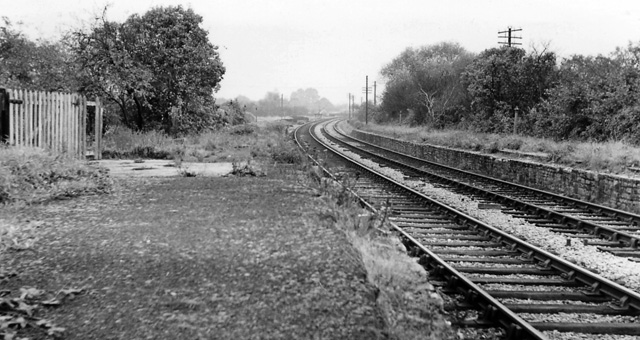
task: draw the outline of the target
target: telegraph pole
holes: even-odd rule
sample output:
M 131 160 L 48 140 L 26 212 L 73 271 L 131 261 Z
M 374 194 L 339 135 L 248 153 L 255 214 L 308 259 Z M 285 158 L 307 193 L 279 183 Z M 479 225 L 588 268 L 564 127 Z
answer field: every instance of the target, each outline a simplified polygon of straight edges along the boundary
M 521 35 L 520 37 L 512 35 L 512 33 L 522 31 L 522 29 L 515 29 L 511 27 L 507 27 L 509 28 L 505 31 L 499 31 L 498 34 L 507 34 L 505 35 L 499 36 L 500 39 L 508 39 L 505 41 L 500 41 L 497 43 L 501 44 L 509 46 L 507 47 L 512 47 L 512 45 L 522 45 L 521 43 L 513 41 L 515 39 L 522 39 Z
M 366 76 L 365 89 L 365 124 L 368 124 L 368 95 L 369 91 L 368 84 L 368 75 Z
M 363 87 L 363 91 L 365 94 L 365 124 L 368 124 L 368 94 L 371 90 L 369 86 L 368 88 L 368 76 L 366 76 L 365 85 L 364 89 Z
M 283 101 L 283 94 L 281 94 L 281 111 L 282 119 L 284 119 Z
M 349 93 L 348 96 L 348 116 L 350 121 L 351 118 L 351 93 Z
M 374 101 L 374 109 L 376 106 L 376 98 L 377 100 L 376 91 L 376 81 L 374 81 L 373 89 Z

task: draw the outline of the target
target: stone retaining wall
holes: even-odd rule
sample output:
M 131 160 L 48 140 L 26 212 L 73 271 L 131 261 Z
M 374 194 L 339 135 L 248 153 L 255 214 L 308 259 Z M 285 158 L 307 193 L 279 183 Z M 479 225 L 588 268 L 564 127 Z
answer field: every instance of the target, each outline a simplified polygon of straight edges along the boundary
M 556 193 L 631 212 L 640 213 L 640 180 L 615 175 L 601 174 L 589 171 L 527 161 L 502 158 L 495 156 L 431 145 L 403 141 L 384 136 L 353 129 L 352 136 L 390 149 L 449 166 Z

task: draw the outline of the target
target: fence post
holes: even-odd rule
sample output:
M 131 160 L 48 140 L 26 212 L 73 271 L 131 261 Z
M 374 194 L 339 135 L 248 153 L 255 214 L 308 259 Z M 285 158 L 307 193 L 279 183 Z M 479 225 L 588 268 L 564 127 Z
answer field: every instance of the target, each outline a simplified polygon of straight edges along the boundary
M 94 134 L 95 132 L 94 151 L 94 160 L 98 160 L 102 159 L 102 129 L 103 113 L 103 109 L 102 104 L 99 97 L 96 97 L 95 102 L 95 127 Z
M 9 92 L 5 89 L 0 89 L 0 142 L 5 143 L 9 142 L 10 127 L 9 110 L 9 105 L 10 101 Z

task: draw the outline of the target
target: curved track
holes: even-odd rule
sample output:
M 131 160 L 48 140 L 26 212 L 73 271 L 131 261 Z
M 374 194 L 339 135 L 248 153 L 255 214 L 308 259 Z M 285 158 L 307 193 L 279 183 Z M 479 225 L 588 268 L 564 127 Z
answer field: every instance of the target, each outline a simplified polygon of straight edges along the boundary
M 431 162 L 387 149 L 354 138 L 340 132 L 334 125 L 334 130 L 338 134 L 341 143 L 346 143 L 350 146 L 371 157 L 382 159 L 411 171 L 415 177 L 437 183 L 450 190 L 468 195 L 501 205 L 504 212 L 526 220 L 538 226 L 548 228 L 553 232 L 569 235 L 574 238 L 582 238 L 585 245 L 597 246 L 602 250 L 616 255 L 640 260 L 640 215 L 635 214 L 583 201 L 529 187 L 500 180 Z
M 459 321 L 459 325 L 475 327 L 501 327 L 508 339 L 546 339 L 544 331 L 640 335 L 640 327 L 635 316 L 640 314 L 640 295 L 618 284 L 574 264 L 430 198 L 383 173 L 385 167 L 392 167 L 389 162 L 382 167 L 370 164 L 362 157 L 371 158 L 370 154 L 356 156 L 341 149 L 335 131 L 330 134 L 323 130 L 324 137 L 314 136 L 314 142 L 331 151 L 356 168 L 358 179 L 353 189 L 371 208 L 382 205 L 389 209 L 393 228 L 399 233 L 411 255 L 419 257 L 421 263 L 434 277 L 439 279 L 443 292 L 451 296 L 453 306 L 458 312 L 464 310 L 468 318 Z M 313 124 L 309 126 L 310 136 L 320 134 L 320 129 Z M 570 313 L 564 318 L 552 317 L 558 313 Z

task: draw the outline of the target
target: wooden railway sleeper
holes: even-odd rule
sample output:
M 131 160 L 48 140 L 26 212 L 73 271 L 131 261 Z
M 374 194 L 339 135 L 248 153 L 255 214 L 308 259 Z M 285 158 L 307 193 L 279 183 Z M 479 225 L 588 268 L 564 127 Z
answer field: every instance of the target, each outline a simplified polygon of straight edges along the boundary
M 515 340 L 522 339 L 522 336 L 523 330 L 521 326 L 514 323 L 511 323 L 508 327 L 506 337 L 507 340 Z

